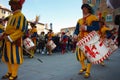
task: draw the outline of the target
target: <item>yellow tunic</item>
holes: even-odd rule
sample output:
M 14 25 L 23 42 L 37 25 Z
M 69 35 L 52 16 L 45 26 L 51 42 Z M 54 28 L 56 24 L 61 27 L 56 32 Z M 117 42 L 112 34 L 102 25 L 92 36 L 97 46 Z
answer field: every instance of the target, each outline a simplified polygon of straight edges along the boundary
M 102 38 L 104 38 L 106 34 L 106 31 L 111 29 L 109 28 L 104 25 L 103 25 L 101 29 L 100 30 L 101 34 L 100 34 Z
M 48 40 L 51 40 L 54 35 L 53 31 L 52 33 L 51 31 L 48 35 Z
M 0 24 L 0 29 L 3 30 L 5 29 L 3 25 Z
M 78 22 L 80 26 L 83 25 L 91 26 L 92 22 L 94 21 L 98 21 L 97 17 L 93 15 L 88 16 L 84 21 L 84 18 L 78 20 Z M 84 61 L 86 58 L 82 50 L 80 50 L 77 46 L 76 53 L 77 51 L 76 56 L 78 61 Z M 78 41 L 88 34 L 90 33 L 87 31 L 80 31 L 78 35 Z
M 22 48 L 23 36 L 26 31 L 27 33 L 28 25 L 27 21 L 25 17 L 21 12 L 19 9 L 18 11 L 14 12 L 13 15 L 10 16 L 7 24 L 5 32 L 10 38 L 13 42 L 8 41 L 10 40 L 5 40 L 5 44 L 2 58 L 3 61 L 8 62 L 11 64 L 19 64 L 23 63 L 23 50 Z
M 80 25 L 85 25 L 90 26 L 91 25 L 93 21 L 98 21 L 97 17 L 93 15 L 91 15 L 87 17 L 85 21 L 84 18 L 78 20 L 79 25 L 82 26 Z M 79 40 L 85 36 L 90 32 L 87 31 L 80 31 L 79 35 L 78 33 L 79 39 L 77 40 Z
M 37 41 L 37 29 L 33 27 L 30 32 L 32 41 L 33 41 L 35 45 L 36 47 Z

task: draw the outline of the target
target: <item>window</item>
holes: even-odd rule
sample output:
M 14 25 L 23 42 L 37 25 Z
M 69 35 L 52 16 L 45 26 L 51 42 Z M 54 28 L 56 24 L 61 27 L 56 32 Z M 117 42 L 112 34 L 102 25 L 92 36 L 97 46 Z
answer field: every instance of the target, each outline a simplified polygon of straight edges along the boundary
M 96 0 L 96 5 L 100 5 L 101 0 Z
M 87 3 L 90 4 L 92 3 L 92 0 L 88 0 Z
M 7 11 L 4 11 L 4 15 L 6 12 Z
M 100 10 L 99 9 L 99 5 L 100 7 L 101 0 L 96 0 L 96 9 Z
M 112 22 L 112 15 L 108 14 L 106 17 L 106 22 Z
M 2 13 L 5 14 L 7 12 L 4 10 L 2 10 Z
M 4 13 L 4 10 L 1 10 L 1 13 Z
M 2 16 L 2 20 L 3 19 L 6 17 Z

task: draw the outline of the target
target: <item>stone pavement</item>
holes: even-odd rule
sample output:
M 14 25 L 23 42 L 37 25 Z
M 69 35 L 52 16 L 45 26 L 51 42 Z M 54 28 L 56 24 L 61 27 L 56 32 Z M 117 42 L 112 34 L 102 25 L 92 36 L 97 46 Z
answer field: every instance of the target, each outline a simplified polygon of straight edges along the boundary
M 59 53 L 53 53 L 53 55 L 43 55 L 36 53 L 36 58 L 31 59 L 26 56 L 25 55 L 25 60 L 23 64 L 22 66 L 21 64 L 18 75 L 18 79 L 16 80 L 120 80 L 120 49 L 119 47 L 109 58 L 109 60 L 105 60 L 105 67 L 102 66 L 98 64 L 99 65 L 93 65 L 91 69 L 91 77 L 87 79 L 84 79 L 83 75 L 78 75 L 79 69 L 82 67 L 76 59 L 76 55 L 75 54 L 70 52 L 66 53 L 63 56 L 62 54 L 58 52 Z M 6 73 L 7 69 L 5 64 L 4 63 L 0 63 L 0 77 Z M 36 59 L 39 58 L 44 61 L 41 63 Z

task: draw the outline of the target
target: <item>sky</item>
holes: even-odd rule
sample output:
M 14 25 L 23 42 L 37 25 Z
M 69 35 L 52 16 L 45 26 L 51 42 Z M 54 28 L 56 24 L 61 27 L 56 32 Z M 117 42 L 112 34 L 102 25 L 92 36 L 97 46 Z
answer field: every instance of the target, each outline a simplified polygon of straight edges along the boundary
M 82 0 L 26 0 L 24 4 L 23 5 L 22 11 L 24 15 L 25 15 L 28 20 L 35 20 L 36 15 L 39 16 L 40 16 L 39 22 L 44 24 L 48 24 L 48 28 L 50 28 L 50 23 L 52 23 L 53 31 L 55 32 L 59 32 L 61 28 L 64 28 L 76 26 L 77 20 L 82 17 L 81 4 L 82 6 Z M 8 8 L 9 9 L 10 9 L 10 5 L 9 7 L 8 2 L 10 0 L 0 0 L 0 4 L 1 4 Z

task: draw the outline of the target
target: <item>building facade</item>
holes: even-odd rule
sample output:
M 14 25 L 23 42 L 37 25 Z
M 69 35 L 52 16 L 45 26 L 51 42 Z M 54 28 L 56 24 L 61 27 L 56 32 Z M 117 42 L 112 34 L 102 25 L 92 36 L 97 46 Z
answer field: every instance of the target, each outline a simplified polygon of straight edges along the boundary
M 59 31 L 64 32 L 69 36 L 74 34 L 73 33 L 75 29 L 75 27 L 70 27 L 66 28 L 63 28 Z
M 120 8 L 116 9 L 112 9 L 107 6 L 106 1 L 107 0 L 83 0 L 83 3 L 87 3 L 91 5 L 93 8 L 94 9 L 94 13 L 98 18 L 103 17 L 105 18 L 106 23 L 110 28 L 115 27 L 117 26 L 115 25 L 114 24 L 114 19 L 115 15 L 120 13 Z
M 11 10 L 8 9 L 4 7 L 0 4 L 0 19 L 3 19 L 11 14 Z
M 45 24 L 39 22 L 36 24 L 37 30 L 38 35 L 42 32 L 44 31 L 45 33 Z M 30 21 L 28 21 L 28 28 L 31 29 L 30 23 L 32 22 Z

